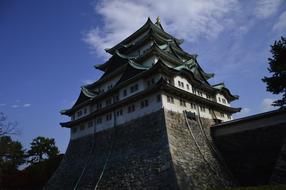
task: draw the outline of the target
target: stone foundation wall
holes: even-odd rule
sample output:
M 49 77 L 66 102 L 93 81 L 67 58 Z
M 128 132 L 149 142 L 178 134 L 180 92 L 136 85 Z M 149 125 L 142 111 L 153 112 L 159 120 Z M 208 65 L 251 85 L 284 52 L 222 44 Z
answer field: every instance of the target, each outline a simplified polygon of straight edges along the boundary
M 93 136 L 88 136 L 78 139 L 70 141 L 66 154 L 61 164 L 44 189 L 94 189 L 97 184 L 97 189 L 188 189 L 202 189 L 231 186 L 232 183 L 230 178 L 221 166 L 210 146 L 211 141 L 207 139 L 210 122 L 209 120 L 203 120 L 206 136 L 196 121 L 188 121 L 190 126 L 187 125 L 183 114 L 168 111 L 161 109 L 161 110 L 142 117 L 111 129 L 97 133 Z
M 231 177 L 224 169 L 216 154 L 212 149 L 210 144 L 213 143 L 206 137 L 210 137 L 209 129 L 212 122 L 208 119 L 202 119 L 203 128 L 199 125 L 197 121 L 188 120 L 189 126 L 186 123 L 186 119 L 182 114 L 175 112 L 165 111 L 166 124 L 170 147 L 171 154 L 177 180 L 180 189 L 206 189 L 232 186 L 233 182 Z
M 84 137 L 70 142 L 66 155 L 58 169 L 45 187 L 45 189 L 73 189 L 77 185 L 77 189 L 93 189 L 98 182 L 98 189 L 177 189 L 169 148 L 167 135 L 165 126 L 164 111 L 160 111 L 150 114 L 112 129 L 100 132 L 93 136 Z M 100 182 L 99 179 L 102 171 L 109 154 L 110 154 L 107 164 Z M 82 170 L 86 167 L 79 181 Z M 94 141 L 94 147 L 91 146 Z

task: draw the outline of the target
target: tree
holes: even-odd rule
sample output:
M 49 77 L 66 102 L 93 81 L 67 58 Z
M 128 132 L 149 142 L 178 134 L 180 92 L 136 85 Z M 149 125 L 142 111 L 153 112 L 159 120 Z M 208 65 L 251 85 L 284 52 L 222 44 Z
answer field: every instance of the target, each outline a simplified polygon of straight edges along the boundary
M 7 115 L 6 115 L 2 112 L 0 112 L 0 137 L 10 135 L 14 135 L 19 134 L 19 130 L 18 132 L 16 125 L 17 127 L 17 123 L 15 122 L 9 122 L 7 119 Z
M 47 138 L 39 136 L 39 137 L 33 139 L 30 150 L 28 152 L 28 156 L 31 158 L 29 162 L 32 163 L 37 163 L 43 161 L 43 160 L 52 158 L 56 157 L 59 153 L 59 151 L 55 144 L 55 140 L 52 138 Z
M 13 141 L 10 136 L 1 136 L 0 139 L 0 174 L 5 173 L 12 173 L 16 171 L 17 171 L 18 166 L 24 163 L 25 161 L 25 153 L 24 151 L 21 143 L 17 141 Z
M 281 36 L 281 40 L 275 41 L 273 45 L 271 47 L 272 58 L 268 58 L 269 66 L 268 71 L 274 74 L 270 77 L 265 77 L 261 80 L 267 84 L 267 91 L 271 92 L 274 94 L 281 94 L 282 92 L 282 98 L 275 101 L 274 101 L 272 105 L 282 107 L 286 106 L 286 38 Z

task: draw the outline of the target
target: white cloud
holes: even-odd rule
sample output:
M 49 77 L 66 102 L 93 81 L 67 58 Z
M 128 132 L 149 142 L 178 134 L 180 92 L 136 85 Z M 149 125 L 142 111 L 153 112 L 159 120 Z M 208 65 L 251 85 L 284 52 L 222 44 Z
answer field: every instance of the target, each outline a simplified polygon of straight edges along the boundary
M 22 106 L 24 107 L 30 107 L 32 105 L 28 103 L 27 103 Z
M 257 0 L 257 5 L 255 9 L 255 13 L 256 17 L 263 19 L 267 18 L 275 14 L 278 10 L 280 3 L 281 5 L 282 0 L 259 0 L 258 2 Z
M 1 103 L 0 106 L 3 107 L 1 106 L 6 106 L 6 104 L 5 103 Z
M 264 112 L 270 111 L 275 109 L 274 105 L 273 107 L 272 104 L 274 100 L 275 99 L 268 98 L 266 98 L 262 100 L 261 107 L 261 111 Z
M 235 118 L 239 118 L 248 116 L 249 114 L 250 116 L 250 110 L 251 112 L 250 108 L 245 107 L 247 108 L 242 108 L 240 112 L 234 115 Z
M 228 24 L 233 26 L 233 22 L 230 17 L 238 8 L 238 2 L 235 0 L 207 0 L 203 1 L 189 0 L 172 1 L 174 0 L 159 0 L 155 1 L 151 0 L 142 1 L 120 0 L 104 0 L 95 5 L 95 11 L 103 18 L 103 26 L 97 26 L 88 32 L 86 34 L 84 40 L 89 44 L 90 44 L 96 54 L 100 56 L 105 56 L 104 48 L 109 48 L 111 47 L 128 36 L 145 23 L 148 16 L 154 19 L 159 15 L 161 18 L 162 24 L 171 34 L 175 34 L 180 37 L 188 41 L 195 41 L 199 38 L 203 38 L 212 39 L 217 37 L 224 29 Z
M 274 24 L 273 29 L 273 30 L 278 31 L 285 31 L 286 29 L 286 11 L 284 11 L 279 17 L 277 22 Z
M 18 108 L 20 106 L 16 104 L 15 104 L 10 107 L 14 108 Z

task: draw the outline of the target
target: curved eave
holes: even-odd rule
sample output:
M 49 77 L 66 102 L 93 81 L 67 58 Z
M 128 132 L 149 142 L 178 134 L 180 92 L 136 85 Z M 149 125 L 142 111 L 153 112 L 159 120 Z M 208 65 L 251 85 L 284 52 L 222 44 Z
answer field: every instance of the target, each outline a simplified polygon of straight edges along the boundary
M 91 98 L 85 95 L 85 93 L 81 90 L 80 94 L 77 99 L 73 106 L 72 107 L 72 108 L 60 111 L 61 114 L 64 115 L 70 116 L 74 113 L 74 109 L 79 105 L 83 103 L 91 100 Z
M 223 83 L 218 83 L 220 84 L 213 85 L 211 86 L 219 92 L 223 93 L 230 102 L 235 100 L 239 99 L 239 96 L 237 95 L 232 95 L 229 89 L 225 87 L 225 84 Z
M 124 55 L 120 53 L 116 50 L 115 52 L 108 61 L 107 60 L 104 64 L 100 64 L 94 65 L 95 68 L 100 70 L 106 72 L 109 66 L 113 64 L 114 62 L 118 63 L 116 62 L 122 62 L 130 60 L 135 58 L 136 57 L 132 57 Z

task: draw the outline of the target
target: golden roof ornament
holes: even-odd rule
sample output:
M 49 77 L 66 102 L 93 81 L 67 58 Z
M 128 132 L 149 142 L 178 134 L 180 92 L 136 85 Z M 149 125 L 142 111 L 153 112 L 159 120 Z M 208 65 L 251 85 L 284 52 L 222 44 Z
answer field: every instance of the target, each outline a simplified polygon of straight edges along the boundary
M 159 15 L 156 19 L 156 23 L 159 24 L 160 24 L 160 19 Z

